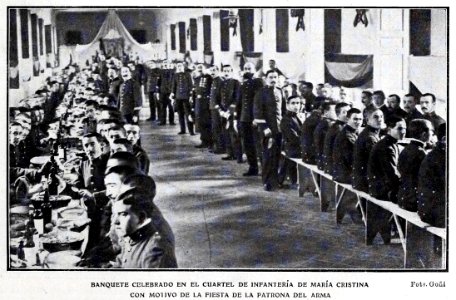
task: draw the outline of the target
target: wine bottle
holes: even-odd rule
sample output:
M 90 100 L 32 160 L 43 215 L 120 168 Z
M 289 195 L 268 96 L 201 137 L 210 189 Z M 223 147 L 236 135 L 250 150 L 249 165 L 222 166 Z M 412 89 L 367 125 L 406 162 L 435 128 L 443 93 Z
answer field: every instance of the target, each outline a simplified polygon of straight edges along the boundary
M 49 232 L 46 230 L 46 226 L 48 223 L 52 223 L 52 206 L 50 202 L 50 199 L 49 190 L 46 188 L 44 193 L 43 202 L 41 205 L 41 209 L 43 217 L 43 231 L 44 233 Z

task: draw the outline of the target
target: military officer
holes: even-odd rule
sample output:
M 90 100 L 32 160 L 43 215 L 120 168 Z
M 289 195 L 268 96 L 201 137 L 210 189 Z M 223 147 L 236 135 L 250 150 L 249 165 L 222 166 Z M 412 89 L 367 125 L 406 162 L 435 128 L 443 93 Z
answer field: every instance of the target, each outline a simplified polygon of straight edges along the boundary
M 176 72 L 173 78 L 172 82 L 170 98 L 174 102 L 178 112 L 179 117 L 180 131 L 178 134 L 186 134 L 186 124 L 190 135 L 195 135 L 193 127 L 193 120 L 190 119 L 191 113 L 190 98 L 193 87 L 193 81 L 191 75 L 185 71 L 184 64 L 182 63 L 176 63 Z
M 222 79 L 220 75 L 219 68 L 216 66 L 211 66 L 210 70 L 210 74 L 212 78 L 212 82 L 210 94 L 210 101 L 209 106 L 211 114 L 211 123 L 212 139 L 214 144 L 212 149 L 214 153 L 219 154 L 225 153 L 225 144 L 221 132 L 222 129 L 221 120 L 218 109 L 220 106 L 220 90 Z
M 146 84 L 146 88 L 148 95 L 149 99 L 150 111 L 150 118 L 147 120 L 154 121 L 159 118 L 160 110 L 158 98 L 159 99 L 160 92 L 161 70 L 155 62 L 151 61 L 148 65 L 148 68 L 146 74 L 147 79 Z
M 123 81 L 120 87 L 119 100 L 119 109 L 122 115 L 126 122 L 130 123 L 137 122 L 139 117 L 139 111 L 142 105 L 142 100 L 140 87 L 138 83 L 133 80 L 131 72 L 128 67 L 121 67 L 121 74 Z
M 423 114 L 417 110 L 416 105 L 416 100 L 414 95 L 410 94 L 406 94 L 403 99 L 403 108 L 406 113 L 405 119 L 407 124 L 409 124 L 411 120 L 423 118 Z
M 249 62 L 244 65 L 244 71 L 240 88 L 239 98 L 237 102 L 237 116 L 240 123 L 240 131 L 243 148 L 246 154 L 249 167 L 248 171 L 242 175 L 245 176 L 254 176 L 258 175 L 258 154 L 256 150 L 256 144 L 257 144 L 255 131 L 253 125 L 253 101 L 255 93 L 263 86 L 263 82 L 261 79 L 253 77 L 255 66 Z
M 197 76 L 195 79 L 195 86 L 194 90 L 195 98 L 195 119 L 196 125 L 200 132 L 201 144 L 196 146 L 198 148 L 211 148 L 212 146 L 211 122 L 210 115 L 210 108 L 209 106 L 211 89 L 212 79 L 210 75 L 205 73 L 205 66 L 202 64 L 198 64 L 196 68 Z
M 233 78 L 233 68 L 229 65 L 223 65 L 223 79 L 220 88 L 220 104 L 218 108 L 222 121 L 222 133 L 224 137 L 227 151 L 227 156 L 222 158 L 224 160 L 237 160 L 240 164 L 242 161 L 242 150 L 237 126 L 237 122 L 233 122 L 237 118 L 236 103 L 239 97 L 239 90 L 240 86 L 239 81 Z
M 172 83 L 173 81 L 174 71 L 171 64 L 166 60 L 162 61 L 162 66 L 161 79 L 159 88 L 160 94 L 160 105 L 161 111 L 159 115 L 160 125 L 166 125 L 167 119 L 168 114 L 169 125 L 175 125 L 174 120 L 174 108 L 171 102 L 169 97 L 171 92 Z
M 443 118 L 436 114 L 435 110 L 436 108 L 436 99 L 435 95 L 430 93 L 426 93 L 421 96 L 420 101 L 421 110 L 423 111 L 424 118 L 428 120 L 433 124 L 434 128 L 438 128 L 441 124 L 445 123 L 445 120 Z

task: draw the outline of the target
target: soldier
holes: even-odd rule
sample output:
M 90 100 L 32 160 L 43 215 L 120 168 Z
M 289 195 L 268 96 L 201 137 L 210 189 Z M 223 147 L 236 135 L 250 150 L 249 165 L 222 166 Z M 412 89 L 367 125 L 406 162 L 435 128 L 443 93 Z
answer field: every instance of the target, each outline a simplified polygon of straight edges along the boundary
M 161 70 L 155 62 L 151 61 L 148 65 L 148 69 L 146 73 L 147 80 L 146 83 L 146 88 L 148 95 L 149 99 L 150 111 L 150 116 L 149 121 L 154 121 L 159 118 L 160 112 L 162 111 L 159 106 L 159 102 L 161 74 Z
M 410 94 L 406 94 L 403 99 L 403 108 L 406 113 L 405 119 L 407 124 L 408 125 L 411 121 L 415 119 L 419 119 L 423 118 L 423 117 L 422 113 L 417 110 L 416 107 L 416 101 L 414 95 Z
M 170 98 L 177 109 L 179 117 L 180 131 L 178 134 L 186 134 L 186 125 L 187 125 L 190 135 L 195 135 L 193 128 L 193 122 L 190 118 L 191 114 L 190 99 L 191 93 L 193 86 L 193 81 L 190 74 L 184 70 L 184 63 L 177 63 L 176 68 L 176 72 L 173 78 L 172 82 Z
M 393 94 L 388 96 L 387 102 L 388 104 L 387 108 L 388 114 L 384 116 L 386 121 L 390 116 L 395 115 L 399 117 L 404 118 L 405 118 L 407 114 L 400 106 L 400 98 L 397 94 Z
M 142 103 L 141 90 L 139 84 L 132 77 L 131 70 L 127 67 L 121 67 L 121 74 L 123 81 L 120 87 L 119 100 L 119 109 L 122 115 L 126 122 L 131 123 L 139 121 L 139 110 L 141 109 Z
M 203 64 L 199 64 L 197 67 L 197 76 L 195 79 L 195 86 L 194 90 L 195 98 L 195 121 L 196 125 L 199 130 L 200 134 L 201 144 L 196 146 L 196 148 L 212 148 L 211 120 L 210 111 L 210 96 L 211 90 L 212 78 L 209 74 L 205 74 L 205 68 Z
M 170 96 L 173 79 L 174 71 L 171 65 L 165 59 L 162 63 L 162 73 L 161 80 L 159 88 L 160 92 L 160 105 L 161 111 L 159 115 L 160 121 L 159 125 L 166 125 L 167 118 L 167 114 L 169 114 L 168 120 L 170 125 L 175 125 L 174 120 L 174 108 L 170 100 Z
M 373 102 L 372 98 L 372 94 L 370 91 L 364 90 L 361 94 L 361 101 L 364 106 L 365 107 L 363 111 L 364 125 L 367 123 L 368 117 L 369 114 L 377 109 Z
M 428 120 L 433 124 L 434 128 L 438 128 L 441 124 L 445 123 L 445 120 L 438 115 L 437 115 L 435 111 L 436 105 L 436 99 L 435 95 L 430 93 L 426 93 L 421 96 L 420 101 L 421 109 L 423 112 L 424 118 Z
M 9 158 L 10 164 L 10 168 L 18 167 L 23 168 L 28 168 L 30 163 L 31 155 L 30 157 L 30 152 L 23 139 L 22 133 L 23 131 L 23 127 L 19 122 L 14 122 L 10 124 L 9 131 L 9 140 L 10 144 L 9 146 L 10 154 L 9 152 L 10 160 Z
M 222 129 L 221 124 L 221 118 L 219 114 L 218 108 L 220 107 L 220 90 L 222 79 L 219 75 L 219 68 L 216 66 L 212 66 L 210 69 L 210 74 L 212 78 L 212 82 L 210 96 L 210 104 L 209 106 L 211 114 L 211 127 L 213 144 L 214 144 L 212 151 L 216 154 L 221 154 L 225 153 L 225 144 L 221 132 Z
M 399 156 L 398 165 L 398 169 L 401 176 L 401 181 L 398 193 L 398 205 L 407 210 L 415 212 L 417 211 L 417 199 L 418 177 L 419 169 L 422 162 L 426 155 L 425 147 L 427 143 L 429 143 L 434 134 L 434 129 L 430 121 L 423 119 L 416 119 L 410 122 L 407 128 L 408 135 L 409 133 L 410 142 L 404 149 Z
M 220 104 L 218 108 L 222 121 L 222 134 L 223 134 L 227 150 L 227 156 L 222 158 L 224 160 L 237 160 L 238 163 L 242 163 L 242 150 L 237 127 L 237 122 L 233 122 L 237 117 L 236 106 L 236 102 L 238 98 L 240 84 L 236 79 L 232 78 L 233 74 L 233 68 L 229 65 L 225 65 L 223 68 L 223 73 L 224 79 L 221 83 L 220 90 Z
M 116 101 L 116 105 L 115 105 L 118 109 L 119 105 L 119 99 L 120 87 L 122 83 L 122 81 L 118 76 L 118 70 L 114 67 L 112 67 L 108 69 L 108 92 L 109 94 L 114 96 Z
M 127 138 L 132 144 L 133 146 L 133 153 L 137 159 L 138 160 L 139 168 L 144 174 L 148 174 L 150 165 L 150 161 L 147 154 L 140 144 L 140 128 L 138 125 L 134 124 L 125 124 L 124 127 L 126 132 Z
M 262 178 L 263 186 L 266 191 L 271 191 L 278 187 L 278 166 L 281 148 L 281 139 L 280 124 L 285 107 L 285 103 L 283 100 L 281 90 L 276 87 L 278 79 L 278 72 L 270 70 L 266 74 L 266 82 L 267 86 L 263 87 L 256 92 L 254 99 L 254 123 L 256 123 L 261 134 L 262 152 L 263 157 L 262 162 Z
M 263 85 L 263 81 L 258 78 L 253 78 L 253 73 L 255 70 L 254 64 L 248 62 L 244 66 L 244 72 L 240 89 L 239 98 L 237 102 L 238 121 L 240 122 L 240 130 L 243 148 L 246 154 L 249 167 L 248 171 L 242 175 L 245 176 L 254 176 L 258 175 L 258 154 L 256 150 L 256 136 L 253 125 L 253 101 L 255 94 Z
M 388 109 L 386 105 L 384 103 L 386 98 L 384 92 L 380 90 L 376 90 L 378 91 L 374 91 L 373 94 L 372 98 L 373 100 L 373 104 L 377 107 L 375 108 L 381 109 L 384 115 L 386 121 L 387 117 L 386 117 L 388 114 Z
M 314 133 L 315 129 L 319 123 L 322 115 L 320 107 L 316 107 L 312 112 L 306 119 L 302 125 L 301 132 L 301 142 L 302 158 L 303 162 L 310 164 L 316 164 L 316 154 L 314 144 L 313 145 L 314 139 Z

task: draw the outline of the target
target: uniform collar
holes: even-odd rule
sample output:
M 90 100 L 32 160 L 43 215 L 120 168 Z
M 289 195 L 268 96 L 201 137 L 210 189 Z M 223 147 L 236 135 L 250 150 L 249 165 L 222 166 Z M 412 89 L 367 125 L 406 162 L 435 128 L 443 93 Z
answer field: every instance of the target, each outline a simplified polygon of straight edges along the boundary
M 141 226 L 134 232 L 128 236 L 128 242 L 130 245 L 134 245 L 143 240 L 149 237 L 153 231 L 154 230 L 151 218 L 147 218 Z
M 367 125 L 366 128 L 368 131 L 376 134 L 380 133 L 380 129 L 372 127 L 373 126 Z
M 410 144 L 416 145 L 421 148 L 424 148 L 425 147 L 425 143 L 419 140 L 411 138 L 410 140 Z

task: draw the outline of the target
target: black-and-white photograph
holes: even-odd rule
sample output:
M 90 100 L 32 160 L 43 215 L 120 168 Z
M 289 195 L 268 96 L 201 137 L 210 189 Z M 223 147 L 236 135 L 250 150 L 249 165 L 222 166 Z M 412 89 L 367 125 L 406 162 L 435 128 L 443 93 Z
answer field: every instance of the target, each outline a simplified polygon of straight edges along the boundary
M 7 239 L 3 241 L 7 271 L 80 270 L 141 270 L 148 269 L 245 271 L 448 271 L 448 159 L 447 138 L 449 83 L 449 7 L 137 7 L 11 6 L 7 8 L 7 108 L 4 117 L 8 125 L 6 196 Z

